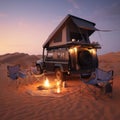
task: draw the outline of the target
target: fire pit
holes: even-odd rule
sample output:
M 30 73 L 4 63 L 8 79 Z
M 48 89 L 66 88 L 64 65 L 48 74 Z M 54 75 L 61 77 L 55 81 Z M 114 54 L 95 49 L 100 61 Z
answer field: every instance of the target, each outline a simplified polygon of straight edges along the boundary
M 72 93 L 70 91 L 71 87 L 65 87 L 65 83 L 60 80 L 56 79 L 51 81 L 46 77 L 45 77 L 42 83 L 31 85 L 31 87 L 29 87 L 26 91 L 27 93 L 33 96 L 42 96 L 57 97 L 61 97 L 67 94 L 68 94 Z
M 61 93 L 63 86 L 62 85 L 62 81 L 60 80 L 55 79 L 55 82 L 53 83 L 49 83 L 51 82 L 47 79 L 49 78 L 46 78 L 43 83 L 43 84 L 37 87 L 38 90 L 45 91 L 46 90 L 47 91 L 51 91 L 55 93 Z
M 64 83 L 56 79 L 57 80 L 51 81 L 47 80 L 48 82 L 44 82 L 46 81 L 46 79 L 40 84 L 36 84 L 38 85 L 34 84 L 32 85 L 27 87 L 26 92 L 28 94 L 34 96 L 39 96 L 54 97 L 62 97 L 66 95 L 75 94 L 73 93 L 78 92 L 80 91 L 80 87 L 78 85 L 77 87 L 73 85 L 72 87 L 72 85 L 65 87 L 63 85 Z M 46 86 L 45 83 L 50 84 Z

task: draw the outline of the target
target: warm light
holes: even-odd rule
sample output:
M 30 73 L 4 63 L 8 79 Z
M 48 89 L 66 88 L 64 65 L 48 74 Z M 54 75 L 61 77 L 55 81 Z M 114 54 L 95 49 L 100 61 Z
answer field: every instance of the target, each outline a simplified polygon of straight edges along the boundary
M 48 88 L 50 87 L 50 83 L 48 79 L 46 77 L 46 80 L 44 82 L 44 86 Z
M 56 80 L 56 92 L 59 93 L 61 92 L 61 82 L 63 81 L 59 80 Z
M 56 86 L 59 87 L 60 87 L 61 83 L 60 79 L 58 82 L 57 80 Z
M 74 47 L 74 51 L 77 52 L 77 47 Z
M 92 49 L 93 56 L 94 55 L 96 55 L 96 49 Z
M 73 53 L 73 49 L 71 47 L 69 50 L 70 53 Z
M 70 48 L 69 51 L 71 53 L 75 52 L 76 54 L 77 50 L 77 47 L 73 47 L 75 48 Z
M 66 82 L 64 81 L 62 85 L 63 88 L 67 87 L 66 86 Z
M 96 49 L 91 49 L 88 51 L 94 55 L 96 55 Z
M 60 93 L 61 92 L 61 88 L 59 87 L 57 87 L 57 91 L 55 92 Z
M 73 38 L 72 41 L 73 42 L 77 41 Z

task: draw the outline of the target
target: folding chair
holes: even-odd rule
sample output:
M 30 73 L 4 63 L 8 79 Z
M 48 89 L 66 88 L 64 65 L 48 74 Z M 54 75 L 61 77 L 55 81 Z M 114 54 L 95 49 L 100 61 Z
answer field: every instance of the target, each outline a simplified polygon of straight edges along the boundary
M 90 73 L 91 72 L 87 73 L 82 73 L 80 77 L 81 77 L 81 79 L 85 84 L 88 89 L 89 90 L 94 93 L 95 94 L 93 94 L 96 99 L 97 99 L 96 96 L 96 88 L 99 88 L 103 94 L 106 94 L 110 97 L 112 97 L 113 81 L 113 70 L 107 71 L 103 71 L 105 70 L 99 69 L 97 68 L 94 72 Z M 94 89 L 91 89 L 89 85 L 95 86 Z
M 35 67 L 31 67 L 30 69 L 30 73 L 32 78 L 32 82 L 40 82 L 41 77 L 45 75 L 44 74 L 40 74 L 39 71 L 38 72 L 36 65 Z
M 17 65 L 11 66 L 8 65 L 7 68 L 8 73 L 8 77 L 12 80 L 16 82 L 17 87 L 19 87 L 20 81 L 21 83 L 20 78 L 25 78 L 26 76 L 26 74 L 20 70 L 20 66 L 18 63 Z

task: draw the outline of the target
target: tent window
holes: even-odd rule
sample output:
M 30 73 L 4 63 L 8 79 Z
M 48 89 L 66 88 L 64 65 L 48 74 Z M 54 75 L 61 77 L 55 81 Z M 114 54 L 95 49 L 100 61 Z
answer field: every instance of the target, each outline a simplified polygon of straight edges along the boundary
M 70 33 L 70 37 L 71 39 L 70 40 L 74 39 L 76 41 L 83 41 L 88 43 L 89 42 L 89 38 L 87 38 L 87 35 L 83 34 L 81 35 L 80 33 L 72 32 Z
M 81 34 L 79 33 L 71 32 L 70 34 L 71 40 L 74 39 L 77 41 L 78 39 L 79 41 L 82 40 Z
M 57 33 L 54 37 L 54 43 L 59 42 L 63 41 L 62 40 L 62 32 Z

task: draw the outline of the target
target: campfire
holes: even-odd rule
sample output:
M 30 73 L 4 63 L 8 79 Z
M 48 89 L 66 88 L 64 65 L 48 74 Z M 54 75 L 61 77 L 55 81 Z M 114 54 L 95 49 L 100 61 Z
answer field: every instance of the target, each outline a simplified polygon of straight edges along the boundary
M 43 85 L 45 88 L 50 88 L 51 86 L 49 81 L 48 78 L 46 78 Z
M 55 93 L 61 93 L 61 90 L 65 87 L 63 86 L 62 85 L 62 81 L 60 80 L 55 79 L 55 81 L 50 83 L 49 79 L 46 77 L 44 81 L 43 80 L 43 84 L 38 87 L 39 90 L 43 90 L 52 91 Z
M 60 93 L 61 92 L 61 88 L 59 87 L 57 87 L 57 91 L 55 92 Z

